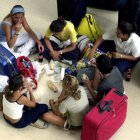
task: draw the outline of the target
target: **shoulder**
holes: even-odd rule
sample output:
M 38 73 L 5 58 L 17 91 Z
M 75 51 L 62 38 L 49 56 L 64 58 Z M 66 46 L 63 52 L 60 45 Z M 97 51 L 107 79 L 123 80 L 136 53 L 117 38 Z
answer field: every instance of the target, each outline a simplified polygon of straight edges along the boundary
M 112 75 L 116 77 L 116 75 L 121 75 L 120 71 L 119 71 L 118 67 L 114 66 L 113 67 L 113 68 L 111 72 L 111 76 Z
M 70 29 L 74 28 L 74 26 L 72 22 L 68 21 L 66 21 L 66 26 L 64 27 Z
M 140 41 L 140 37 L 135 33 L 131 33 L 131 34 L 128 40 L 126 41 L 130 43 L 130 46 L 134 46 L 131 48 L 134 49 L 136 47 L 140 48 L 139 47 Z
M 105 32 L 107 33 L 103 33 L 102 37 L 105 41 L 106 40 L 114 39 L 116 36 L 115 32 Z
M 12 25 L 12 21 L 11 17 L 9 17 L 5 19 L 2 21 L 2 24 L 9 25 L 11 26 Z
M 130 38 L 134 40 L 137 40 L 137 38 L 140 42 L 140 37 L 135 33 L 131 33 Z

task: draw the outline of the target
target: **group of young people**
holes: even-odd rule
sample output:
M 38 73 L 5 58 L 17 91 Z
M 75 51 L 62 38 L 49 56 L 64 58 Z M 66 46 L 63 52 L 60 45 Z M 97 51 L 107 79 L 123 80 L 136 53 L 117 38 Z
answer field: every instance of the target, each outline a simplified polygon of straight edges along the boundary
M 92 80 L 83 80 L 84 86 L 86 86 L 89 92 L 87 94 L 83 86 L 80 86 L 78 81 L 76 77 L 71 75 L 65 75 L 65 76 L 62 82 L 62 90 L 61 94 L 55 102 L 52 98 L 49 103 L 51 107 L 51 111 L 46 104 L 41 104 L 37 103 L 34 97 L 32 92 L 32 88 L 26 80 L 26 78 L 19 74 L 9 79 L 9 85 L 5 88 L 3 98 L 3 114 L 4 118 L 8 123 L 17 128 L 21 128 L 25 127 L 30 124 L 35 126 L 38 119 L 44 120 L 41 128 L 46 128 L 46 121 L 59 126 L 64 126 L 66 129 L 72 127 L 78 127 L 82 125 L 82 121 L 84 117 L 89 110 L 89 103 L 97 104 L 104 96 L 108 90 L 114 87 L 121 92 L 124 93 L 122 74 L 132 68 L 136 63 L 139 59 L 140 55 L 140 38 L 135 32 L 135 26 L 127 22 L 122 22 L 118 24 L 117 32 L 112 34 L 105 33 L 95 41 L 92 49 L 89 56 L 88 55 L 88 60 L 92 59 L 92 57 L 96 50 L 98 48 L 105 53 L 109 53 L 113 56 L 110 58 L 104 54 L 100 55 L 96 60 L 96 66 L 93 67 L 94 71 L 95 71 Z M 43 53 L 44 57 L 49 61 L 52 59 L 56 61 L 62 59 L 73 60 L 77 61 L 79 58 L 81 53 L 79 48 L 77 46 L 77 34 L 73 24 L 69 21 L 66 21 L 64 18 L 60 17 L 52 22 L 47 30 L 46 34 L 43 38 L 39 38 L 32 30 L 28 24 L 25 17 L 25 12 L 24 8 L 20 5 L 15 5 L 12 9 L 10 13 L 3 20 L 0 25 L 0 43 L 10 51 L 17 57 L 21 55 L 28 56 L 34 48 Z M 28 33 L 21 33 L 22 26 Z M 58 44 L 54 39 L 54 38 L 59 40 L 62 44 Z M 69 45 L 65 45 L 64 42 L 69 41 Z M 26 96 L 28 91 L 29 96 L 30 97 Z M 86 95 L 89 94 L 90 97 Z

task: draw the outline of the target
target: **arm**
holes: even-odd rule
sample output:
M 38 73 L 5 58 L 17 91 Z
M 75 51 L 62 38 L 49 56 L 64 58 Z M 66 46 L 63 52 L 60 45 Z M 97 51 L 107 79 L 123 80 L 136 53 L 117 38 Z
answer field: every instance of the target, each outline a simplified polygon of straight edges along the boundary
M 58 105 L 70 95 L 66 95 L 65 92 L 65 90 L 63 89 L 59 97 L 57 98 L 59 99 L 54 102 L 55 106 L 60 106 Z
M 36 42 L 38 44 L 39 52 L 43 52 L 44 51 L 44 47 L 41 43 L 36 35 L 32 30 L 28 24 L 25 17 L 23 19 L 23 23 L 22 23 L 24 28 L 28 33 Z
M 67 24 L 69 25 L 67 26 L 66 24 L 67 28 L 66 26 L 67 30 L 66 28 L 65 33 L 66 34 L 68 35 L 68 39 L 70 39 L 71 45 L 67 47 L 63 46 L 66 47 L 62 50 L 62 54 L 65 53 L 75 50 L 77 46 L 76 43 L 77 45 L 77 34 L 75 30 L 74 25 Z
M 103 41 L 103 39 L 101 35 L 95 42 L 90 54 L 89 53 L 88 59 L 90 60 L 98 47 Z
M 102 79 L 101 75 L 98 69 L 96 67 L 95 71 L 95 75 L 93 81 L 90 83 L 89 81 L 85 80 L 84 83 L 87 88 L 89 91 L 92 97 L 97 101 L 101 98 L 100 97 L 97 92 L 97 90 Z
M 54 50 L 48 37 L 46 37 L 45 35 L 44 40 L 50 52 L 50 54 L 55 61 L 59 60 L 60 54 L 59 52 Z
M 18 102 L 25 105 L 26 106 L 31 107 L 35 107 L 36 105 L 36 101 L 34 96 L 32 92 L 32 90 L 29 84 L 27 82 L 25 86 L 29 92 L 29 98 L 23 95 L 23 96 L 20 97 L 22 98 L 19 98 Z
M 68 52 L 72 51 L 77 47 L 76 44 L 77 43 L 71 43 L 71 45 L 69 47 L 65 48 L 62 50 L 61 49 L 62 54 Z
M 21 30 L 22 26 L 21 24 L 17 24 L 12 27 L 10 25 L 4 24 L 3 27 L 3 29 L 6 35 L 6 40 L 9 47 L 10 48 L 12 48 L 14 45 L 17 39 L 19 31 Z M 14 34 L 13 38 L 11 34 L 13 28 L 15 31 L 15 36 Z
M 121 53 L 117 52 L 113 52 L 111 53 L 113 58 L 118 59 L 124 59 L 132 61 L 136 61 L 140 58 L 139 57 L 135 57 L 131 55 Z
M 65 94 L 65 90 L 63 88 L 62 91 L 59 97 L 58 96 L 58 100 L 54 101 L 52 98 L 49 102 L 53 112 L 57 115 L 64 117 L 64 113 L 63 115 L 59 110 L 59 106 L 62 101 L 66 99 L 69 95 Z
M 52 98 L 49 102 L 50 105 L 52 109 L 52 112 L 59 116 L 63 116 L 61 112 L 59 110 L 59 104 L 56 104 L 56 103 Z

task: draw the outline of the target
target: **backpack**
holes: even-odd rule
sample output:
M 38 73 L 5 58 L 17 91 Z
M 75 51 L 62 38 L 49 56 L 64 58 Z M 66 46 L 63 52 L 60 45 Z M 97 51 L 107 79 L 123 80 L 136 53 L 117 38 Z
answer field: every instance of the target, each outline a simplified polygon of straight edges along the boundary
M 85 16 L 81 21 L 77 29 L 77 33 L 80 35 L 86 35 L 90 40 L 90 41 L 94 42 L 96 39 L 102 35 L 102 32 L 100 28 L 92 14 L 86 14 Z
M 37 87 L 37 81 L 35 77 L 36 77 L 36 71 L 35 71 L 31 62 L 28 58 L 24 56 L 21 56 L 17 58 L 17 65 L 19 70 L 24 77 L 28 77 L 31 78 L 34 83 L 35 83 L 36 87 L 35 88 Z

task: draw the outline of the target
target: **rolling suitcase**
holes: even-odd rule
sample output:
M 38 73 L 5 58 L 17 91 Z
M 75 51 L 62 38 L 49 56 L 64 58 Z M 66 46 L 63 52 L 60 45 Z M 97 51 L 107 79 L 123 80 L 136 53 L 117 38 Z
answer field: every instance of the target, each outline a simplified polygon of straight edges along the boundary
M 107 94 L 97 105 L 98 106 L 93 107 L 93 108 L 85 117 L 83 121 L 83 125 L 81 135 L 81 140 L 109 140 L 114 133 L 118 130 L 125 120 L 126 119 L 127 105 L 127 96 L 121 93 L 113 88 Z
M 18 71 L 16 59 L 14 55 L 4 47 L 1 45 L 0 46 L 0 73 L 1 75 L 5 75 L 9 77 L 9 78 L 13 76 L 18 73 Z

